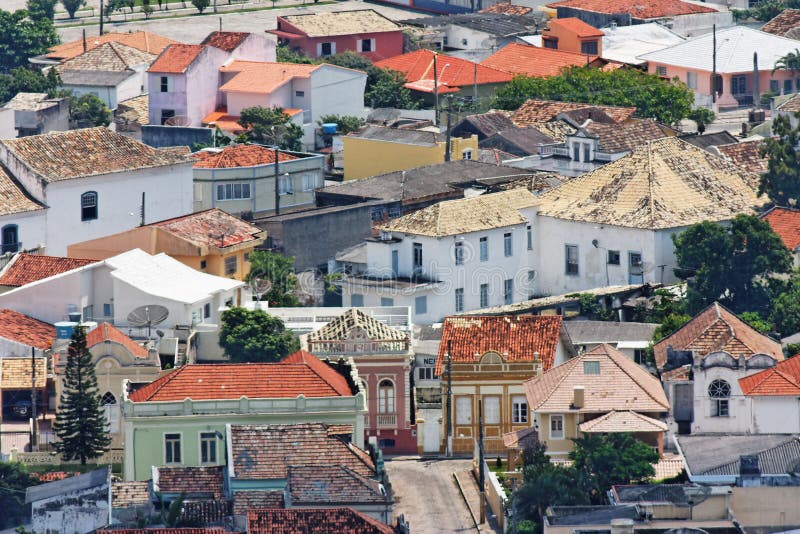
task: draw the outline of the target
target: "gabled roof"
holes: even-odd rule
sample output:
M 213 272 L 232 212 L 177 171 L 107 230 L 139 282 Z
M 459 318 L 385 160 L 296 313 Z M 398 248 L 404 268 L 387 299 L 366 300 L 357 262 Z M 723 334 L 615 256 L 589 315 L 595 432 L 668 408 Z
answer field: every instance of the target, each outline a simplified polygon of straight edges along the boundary
M 690 350 L 695 351 L 702 358 L 713 352 L 724 351 L 736 358 L 742 356 L 748 358 L 756 354 L 766 354 L 778 360 L 783 360 L 783 353 L 780 343 L 760 333 L 716 301 L 702 311 L 684 326 L 654 345 L 654 354 L 657 367 L 661 370 L 667 362 L 667 350 L 670 346 L 675 350 L 681 351 Z
M 317 465 L 313 466 L 290 466 L 288 470 L 287 490 L 290 496 L 293 507 L 312 506 L 350 506 L 360 504 L 387 504 L 388 499 L 382 490 L 379 482 L 359 474 L 344 466 L 338 465 Z
M 565 17 L 548 20 L 548 28 L 554 25 L 566 29 L 580 38 L 597 37 L 601 37 L 605 35 L 603 31 L 596 28 L 576 17 Z
M 526 189 L 519 188 L 511 190 L 485 194 L 474 197 L 440 202 L 392 220 L 379 229 L 386 231 L 435 237 L 442 237 L 506 227 L 527 223 L 528 219 L 520 213 L 520 209 L 534 207 L 538 202 L 536 196 Z
M 212 46 L 221 50 L 228 52 L 232 52 L 246 40 L 250 36 L 249 32 L 212 31 L 200 44 Z
M 778 105 L 776 107 L 777 110 L 788 113 L 793 113 L 800 112 L 800 100 L 797 93 L 795 93 Z
M 275 149 L 266 146 L 250 144 L 237 144 L 227 146 L 213 151 L 203 150 L 194 153 L 193 157 L 199 160 L 194 164 L 194 168 L 229 168 L 250 167 L 275 163 Z M 278 150 L 278 162 L 294 160 L 300 157 L 280 150 Z
M 17 287 L 91 264 L 97 260 L 50 256 L 34 254 L 20 253 L 13 258 L 2 271 L 0 278 L 0 286 Z
M 116 343 L 126 348 L 134 357 L 141 358 L 148 358 L 148 349 L 137 343 L 114 326 L 106 322 L 104 322 L 91 331 L 86 336 L 87 347 L 90 349 L 99 344 L 112 343 Z
M 787 33 L 796 28 L 800 27 L 800 9 L 785 9 L 765 24 L 760 31 L 780 36 L 786 36 Z
M 752 213 L 767 202 L 767 198 L 757 194 L 759 180 L 758 176 L 716 156 L 672 136 L 644 143 L 618 160 L 573 179 L 541 196 L 539 215 L 569 220 L 653 230 L 682 227 L 704 221 L 720 221 L 729 220 L 740 214 Z
M 530 99 L 525 102 L 513 113 L 512 118 L 513 122 L 519 126 L 529 126 L 550 121 L 557 117 L 560 113 L 587 108 L 597 108 L 619 123 L 631 117 L 636 111 L 636 107 L 623 107 L 603 106 L 587 103 L 583 103 Z
M 737 165 L 753 173 L 762 174 L 768 172 L 768 166 L 769 158 L 761 155 L 760 148 L 763 143 L 761 140 L 751 140 L 725 145 L 717 146 L 716 148 L 724 158 L 728 159 Z
M 4 166 L 0 165 L 0 215 L 10 215 L 46 209 L 45 206 L 31 197 L 25 189 Z
M 619 411 L 613 410 L 600 417 L 584 422 L 579 425 L 579 430 L 584 433 L 654 432 L 663 432 L 667 431 L 667 425 L 662 421 L 648 417 L 633 411 Z
M 32 365 L 31 358 L 26 355 L 19 357 L 0 357 L 0 390 L 23 389 L 30 389 L 33 381 Z M 35 385 L 36 388 L 44 388 L 47 383 L 47 359 L 43 357 L 36 357 L 34 365 L 36 370 Z
M 372 9 L 362 9 L 350 11 L 340 11 L 291 15 L 286 15 L 279 17 L 298 29 L 309 37 L 321 37 L 391 32 L 398 32 L 403 29 L 400 25 Z M 281 27 L 281 31 L 291 31 L 291 29 Z
M 103 127 L 94 127 L 25 137 L 17 139 L 0 140 L 0 144 L 15 156 L 26 166 L 40 175 L 46 182 L 55 182 L 69 179 L 179 164 L 189 161 L 184 157 L 157 149 Z
M 584 66 L 588 63 L 587 58 L 593 57 L 580 54 L 515 43 L 510 43 L 484 60 L 480 64 L 502 71 L 520 75 L 539 77 L 557 76 L 562 69 L 574 66 Z
M 230 430 L 231 456 L 233 460 L 233 475 L 237 479 L 255 479 L 259 480 L 286 479 L 291 466 L 343 466 L 362 476 L 370 478 L 375 476 L 375 466 L 368 453 L 353 445 L 329 434 L 325 425 L 320 422 L 288 425 L 231 425 Z
M 153 55 L 159 55 L 169 44 L 177 44 L 178 42 L 154 33 L 142 31 L 127 33 L 110 32 L 99 36 L 93 36 L 86 39 L 86 49 L 90 50 L 103 44 L 109 42 L 119 43 Z M 52 59 L 65 60 L 75 57 L 84 53 L 84 39 L 79 39 L 52 47 L 46 57 Z
M 568 412 L 573 411 L 595 413 L 612 411 L 665 412 L 669 411 L 669 403 L 659 380 L 616 349 L 604 343 L 589 351 L 526 381 L 524 387 L 531 411 L 543 412 Z M 574 393 L 573 388 L 581 385 L 584 389 L 584 404 L 582 408 L 573 408 Z M 584 362 L 599 362 L 600 374 L 586 374 Z
M 782 475 L 800 472 L 800 442 L 797 437 L 784 434 L 729 435 L 721 434 L 712 434 L 708 435 L 680 435 L 675 437 L 690 476 L 739 476 L 740 459 L 741 455 L 754 455 L 758 457 L 758 465 L 762 475 Z
M 171 494 L 184 494 L 193 498 L 202 497 L 217 500 L 224 499 L 224 474 L 225 466 L 194 466 L 172 467 L 154 467 L 154 491 Z
M 434 68 L 434 57 L 436 57 L 436 77 L 440 88 L 451 88 L 455 90 L 463 86 L 471 86 L 476 83 L 479 85 L 497 83 L 507 83 L 514 77 L 507 72 L 481 64 L 477 65 L 473 62 L 424 49 L 415 51 L 376 62 L 375 66 L 392 70 L 402 73 L 408 83 L 413 84 L 423 81 L 430 81 L 430 86 L 426 92 L 433 92 Z
M 244 396 L 255 399 L 288 398 L 293 399 L 302 394 L 306 397 L 337 397 L 354 395 L 345 377 L 313 355 L 300 350 L 277 363 L 252 363 L 209 365 L 196 364 L 186 365 L 172 371 L 153 382 L 131 393 L 129 397 L 132 402 L 168 402 L 181 401 L 188 397 L 194 400 L 209 400 L 238 399 Z
M 651 119 L 640 119 L 632 118 L 621 124 L 610 124 L 595 122 L 590 123 L 585 129 L 589 134 L 598 137 L 600 151 L 608 153 L 615 153 L 628 152 L 650 141 L 676 135 L 677 131 L 662 125 Z
M 538 356 L 544 370 L 550 369 L 554 363 L 559 342 L 566 336 L 561 316 L 527 315 L 507 316 L 453 316 L 444 318 L 435 374 L 441 377 L 448 350 L 452 363 L 467 363 L 478 362 L 488 352 L 496 352 L 507 362 L 534 362 Z
M 3 105 L 2 108 L 7 109 L 12 109 L 22 111 L 40 111 L 54 107 L 58 107 L 64 98 L 49 98 L 47 93 L 18 92 L 14 97 Z
M 80 55 L 65 61 L 54 68 L 60 73 L 67 71 L 97 71 L 110 72 L 127 71 L 132 72 L 132 68 L 139 65 L 151 63 L 157 56 L 143 51 L 136 48 L 115 42 L 107 42 Z
M 332 68 L 342 68 L 337 66 L 327 65 L 316 65 L 268 62 L 260 62 L 236 60 L 220 68 L 220 72 L 237 73 L 218 89 L 223 92 L 241 92 L 248 93 L 269 94 L 279 87 L 297 78 L 309 78 L 312 72 L 325 66 Z
M 186 72 L 191 65 L 201 54 L 206 49 L 206 45 L 173 44 L 165 48 L 149 68 L 147 72 L 162 73 L 169 73 L 178 74 Z
M 34 347 L 41 350 L 46 350 L 51 348 L 52 342 L 56 335 L 56 331 L 54 326 L 10 309 L 0 309 L 0 337 L 9 340 L 25 345 Z
M 739 383 L 743 394 L 747 396 L 793 396 L 800 397 L 800 358 L 792 357 L 786 360 L 780 361 L 773 367 L 739 379 Z
M 218 208 L 212 208 L 206 210 L 153 223 L 147 226 L 157 227 L 198 247 L 209 246 L 224 248 L 251 242 L 263 242 L 264 231 L 260 228 L 228 213 Z
M 760 217 L 767 221 L 770 225 L 775 233 L 779 236 L 786 247 L 791 251 L 795 251 L 800 245 L 800 210 L 791 208 L 773 207 Z
M 463 120 L 452 129 L 458 131 L 470 126 L 472 130 L 476 131 L 481 139 L 492 135 L 498 132 L 514 126 L 509 113 L 501 111 L 490 111 L 490 112 L 465 116 Z
M 518 157 L 538 154 L 542 145 L 555 143 L 553 139 L 542 132 L 538 128 L 532 127 L 520 128 L 512 127 L 505 130 L 498 132 L 483 140 L 480 144 L 481 147 L 498 147 Z
M 271 509 L 249 510 L 247 516 L 247 533 L 252 534 L 293 534 L 311 532 L 338 534 L 391 534 L 395 532 L 393 528 L 351 508 L 316 508 L 310 509 L 294 508 L 292 509 Z
M 408 341 L 408 333 L 391 327 L 369 315 L 357 308 L 351 308 L 319 329 L 309 334 L 307 339 L 311 342 L 319 342 L 349 339 L 353 332 L 357 331 L 359 335 L 365 335 L 372 341 Z
M 648 2 L 644 3 L 637 0 L 565 0 L 548 4 L 547 7 L 554 9 L 562 7 L 591 12 L 609 14 L 629 13 L 633 19 L 643 20 L 701 13 L 713 13 L 718 11 L 710 7 L 676 0 L 660 0 L 656 2 Z
M 247 512 L 252 509 L 278 508 L 281 509 L 285 506 L 283 489 L 277 489 L 275 490 L 255 490 L 233 491 L 233 515 L 246 516 Z

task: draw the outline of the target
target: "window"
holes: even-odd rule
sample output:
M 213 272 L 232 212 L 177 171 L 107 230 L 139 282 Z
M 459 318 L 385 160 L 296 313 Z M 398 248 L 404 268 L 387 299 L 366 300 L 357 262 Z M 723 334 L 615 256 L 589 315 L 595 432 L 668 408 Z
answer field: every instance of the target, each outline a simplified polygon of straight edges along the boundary
M 466 149 L 462 151 L 462 159 L 465 160 L 472 160 L 473 158 L 473 151 L 470 149 Z
M 166 124 L 169 120 L 175 117 L 175 110 L 167 109 L 162 109 L 161 111 L 160 124 L 162 125 Z
M 2 253 L 18 252 L 22 246 L 19 242 L 18 226 L 15 224 L 10 224 L 2 227 Z
M 526 229 L 527 247 L 528 250 L 533 250 L 532 228 L 532 226 L 531 225 L 527 225 Z
M 731 389 L 729 383 L 723 380 L 717 379 L 709 384 L 708 393 L 712 403 L 711 408 L 711 417 L 729 417 L 729 401 Z
M 644 349 L 634 349 L 634 359 L 635 363 L 642 365 L 646 364 L 647 363 L 645 358 L 646 356 L 646 350 Z
M 97 193 L 93 191 L 82 193 L 81 198 L 81 220 L 83 221 L 94 220 L 98 218 L 98 197 Z
M 434 376 L 434 367 L 422 367 L 418 369 L 418 378 L 421 380 L 433 380 Z
M 616 250 L 608 250 L 608 256 L 607 263 L 610 265 L 620 265 L 620 251 Z
M 119 414 L 116 397 L 110 392 L 106 392 L 102 397 L 100 403 L 101 408 L 104 413 L 105 418 L 108 424 L 108 429 L 110 433 L 118 433 L 118 414 Z
M 697 73 L 693 71 L 688 71 L 686 77 L 687 86 L 692 89 L 697 89 Z
M 462 38 L 461 41 L 462 46 L 468 46 L 468 40 L 466 38 Z
M 567 275 L 579 275 L 578 250 L 577 245 L 565 245 L 565 271 Z
M 93 321 L 94 319 L 93 309 L 93 305 L 89 305 L 82 308 L 82 317 L 84 321 Z
M 578 162 L 580 161 L 580 143 L 573 143 L 572 146 L 572 160 Z
M 164 93 L 171 92 L 171 83 L 170 77 L 166 76 L 161 76 L 160 79 L 160 92 Z
M 504 233 L 504 256 L 508 257 L 512 256 L 513 252 L 512 245 L 512 233 Z
M 471 397 L 466 397 L 462 396 L 460 397 L 456 397 L 456 425 L 471 425 L 472 421 L 472 401 Z
M 454 257 L 456 265 L 464 265 L 464 242 L 456 242 L 454 249 Z
M 550 415 L 550 440 L 557 440 L 564 439 L 564 424 L 563 415 Z
M 382 414 L 390 414 L 395 413 L 395 390 L 393 382 L 391 380 L 383 379 L 378 386 L 378 412 Z
M 364 305 L 364 295 L 362 294 L 352 294 L 351 297 L 351 301 L 350 305 L 354 307 L 363 307 Z
M 747 80 L 746 76 L 731 76 L 731 91 L 734 95 L 746 93 L 747 89 Z M 778 88 L 776 86 L 776 93 Z M 776 83 L 777 86 L 777 80 Z
M 508 305 L 513 302 L 513 279 L 506 279 L 504 282 L 504 304 Z
M 362 52 L 370 52 L 374 51 L 374 40 L 372 39 L 363 39 L 365 40 L 360 40 L 360 45 L 359 50 Z
M 243 259 L 245 263 L 249 262 L 250 253 L 244 253 L 243 255 Z
M 181 464 L 181 434 L 177 433 L 168 433 L 164 435 L 165 456 L 164 459 L 165 464 Z
M 312 174 L 303 174 L 302 177 L 302 187 L 303 191 L 311 191 L 315 189 L 318 185 L 317 175 Z
M 793 88 L 793 81 L 790 79 L 786 80 L 784 80 L 783 85 L 783 92 L 784 94 L 788 94 L 792 92 Z
M 207 319 L 211 317 L 211 304 L 209 303 L 205 303 L 204 306 L 203 311 L 203 315 L 205 319 Z
M 600 361 L 584 361 L 583 364 L 584 375 L 600 375 Z
M 495 425 L 500 424 L 500 398 L 495 396 L 490 397 L 484 397 L 483 402 L 483 420 L 484 424 Z
M 227 183 L 225 184 L 217 184 L 216 189 L 217 193 L 215 198 L 220 201 L 251 199 L 251 191 L 249 183 Z
M 585 41 L 581 43 L 581 53 L 589 55 L 598 55 L 598 41 Z
M 456 313 L 464 311 L 464 288 L 456 288 L 455 291 L 455 309 Z
M 207 260 L 201 260 L 200 263 L 200 267 L 203 271 L 204 270 L 207 268 Z
M 423 258 L 422 243 L 413 243 L 413 269 L 416 275 L 422 268 Z
M 278 184 L 279 195 L 293 194 L 292 176 L 280 176 Z
M 388 307 L 394 306 L 394 299 L 392 298 L 385 297 L 381 297 L 380 304 L 381 306 Z
M 114 314 L 114 308 L 112 303 L 104 303 L 103 306 L 103 313 L 104 317 L 109 318 L 113 318 Z
M 232 256 L 230 257 L 226 257 L 224 261 L 225 275 L 234 275 L 237 271 L 237 256 Z
M 391 261 L 392 271 L 393 277 L 397 277 L 399 272 L 399 250 L 391 250 Z
M 488 237 L 479 237 L 480 260 L 482 263 L 488 261 L 489 254 L 488 253 Z
M 415 313 L 418 315 L 423 315 L 427 314 L 427 297 L 425 296 L 415 297 L 414 305 Z
M 480 285 L 480 308 L 488 307 L 489 303 L 489 292 L 488 288 L 490 287 L 485 283 Z
M 512 424 L 523 424 L 528 423 L 528 406 L 526 396 L 514 396 L 512 399 Z
M 590 162 L 591 160 L 591 145 L 587 143 L 582 143 L 583 149 L 583 162 Z
M 770 91 L 776 94 L 779 93 L 779 81 L 777 80 L 770 80 Z
M 305 92 L 303 91 L 298 91 L 300 90 L 296 91 L 295 92 L 295 97 L 300 98 L 304 98 L 305 94 Z
M 667 76 L 667 70 L 666 66 L 657 66 L 656 69 L 656 74 L 659 76 L 663 77 Z
M 322 56 L 329 56 L 335 54 L 335 44 L 331 42 L 324 43 L 320 43 L 318 53 Z
M 557 49 L 558 45 L 558 43 L 557 39 L 543 37 L 542 42 L 544 46 L 544 48 L 553 49 Z
M 216 432 L 200 432 L 200 454 L 201 464 L 216 464 L 217 460 L 217 439 Z

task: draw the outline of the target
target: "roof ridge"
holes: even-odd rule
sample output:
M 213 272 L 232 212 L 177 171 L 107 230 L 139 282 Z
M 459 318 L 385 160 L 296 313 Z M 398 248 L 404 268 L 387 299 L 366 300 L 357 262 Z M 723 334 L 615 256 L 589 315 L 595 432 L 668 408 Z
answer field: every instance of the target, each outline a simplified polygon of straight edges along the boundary
M 635 368 L 645 374 L 652 379 L 657 380 L 653 375 L 643 369 L 629 358 L 607 343 L 602 344 L 610 350 L 606 351 L 607 356 L 632 380 L 644 391 L 647 396 L 657 404 L 663 406 L 661 402 L 653 396 L 650 392 L 639 380 L 645 377 L 636 378 L 631 371 Z M 670 410 L 667 403 L 666 411 Z M 616 353 L 621 354 L 618 357 Z
M 137 402 L 149 402 L 151 398 L 161 390 L 184 370 L 189 367 L 186 364 L 175 369 L 170 373 L 167 374 L 153 382 L 134 392 L 130 395 L 134 395 L 140 391 L 142 391 L 146 388 L 161 381 L 161 384 L 149 390 L 148 390 L 146 398 L 140 401 L 134 401 Z
M 529 379 L 524 383 L 531 383 L 534 381 L 541 380 L 547 374 L 560 369 L 561 374 L 552 388 L 550 388 L 550 391 L 542 401 L 538 403 L 537 408 L 546 403 L 559 388 L 571 371 L 586 354 L 584 354 L 568 360 L 560 365 L 552 368 L 535 377 Z M 537 409 L 532 406 L 531 407 L 532 410 Z

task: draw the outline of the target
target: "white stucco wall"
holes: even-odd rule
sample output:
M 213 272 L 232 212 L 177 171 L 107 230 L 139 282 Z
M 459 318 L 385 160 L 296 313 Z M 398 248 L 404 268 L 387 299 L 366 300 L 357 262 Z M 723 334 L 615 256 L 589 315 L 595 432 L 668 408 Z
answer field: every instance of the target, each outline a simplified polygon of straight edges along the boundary
M 0 139 L 12 139 L 16 137 L 15 120 L 15 110 L 8 108 L 0 108 Z
M 751 399 L 743 395 L 738 380 L 748 375 L 760 371 L 760 369 L 741 370 L 724 367 L 712 367 L 704 370 L 695 366 L 694 371 L 694 420 L 692 424 L 692 433 L 752 433 L 751 414 Z M 729 402 L 729 416 L 725 417 L 712 416 L 712 401 L 708 394 L 708 386 L 717 379 L 726 381 L 731 387 L 731 394 Z
M 0 295 L 0 307 L 12 309 L 30 316 L 41 321 L 52 323 L 67 320 L 68 305 L 75 305 L 80 310 L 90 303 L 91 273 L 85 268 L 78 271 L 64 274 L 18 288 Z
M 23 249 L 32 249 L 41 245 L 44 246 L 46 242 L 46 223 L 47 209 L 43 209 L 35 211 L 9 215 L 4 216 L 0 216 L 0 230 L 7 225 L 17 225 L 18 238 L 17 238 Z
M 751 427 L 753 433 L 787 433 L 796 434 L 800 433 L 800 398 L 793 396 L 758 396 L 750 398 L 752 423 Z
M 110 516 L 110 485 L 107 483 L 102 485 L 79 490 L 67 491 L 62 494 L 32 503 L 32 532 L 66 532 L 80 534 L 92 532 L 109 524 Z
M 367 75 L 363 72 L 346 69 L 326 64 L 315 70 L 311 77 L 311 123 L 315 124 L 322 115 L 332 114 L 366 117 L 366 110 L 363 104 L 363 98 Z
M 277 37 L 271 34 L 251 33 L 230 55 L 231 59 L 236 60 L 257 61 L 272 62 L 276 61 L 276 53 Z

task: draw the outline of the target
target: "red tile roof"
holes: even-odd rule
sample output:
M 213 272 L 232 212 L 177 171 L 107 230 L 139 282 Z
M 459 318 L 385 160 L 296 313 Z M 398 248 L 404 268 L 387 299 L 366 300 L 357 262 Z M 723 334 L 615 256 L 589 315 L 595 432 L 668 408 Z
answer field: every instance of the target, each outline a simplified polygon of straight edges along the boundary
M 443 363 L 449 346 L 450 357 L 453 362 L 477 362 L 486 352 L 495 351 L 508 361 L 534 361 L 536 351 L 542 363 L 542 371 L 550 369 L 553 365 L 563 326 L 562 316 L 508 316 L 455 316 L 445 318 L 442 328 L 442 334 L 437 362 L 436 375 L 441 375 Z
M 151 65 L 147 72 L 164 73 L 184 73 L 192 63 L 196 60 L 206 47 L 202 45 L 174 44 L 166 48 Z
M 762 174 L 766 173 L 768 169 L 769 158 L 765 155 L 761 156 L 760 149 L 763 144 L 763 140 L 753 140 L 725 145 L 721 145 L 716 147 L 722 156 L 751 172 Z
M 104 322 L 86 335 L 87 347 L 91 348 L 101 343 L 116 343 L 124 347 L 131 352 L 134 357 L 143 358 L 148 358 L 148 350 L 141 345 L 137 343 L 111 324 Z
M 749 396 L 800 396 L 800 357 L 791 357 L 786 360 L 778 362 L 775 367 L 767 369 L 749 376 L 739 379 L 740 386 L 744 395 Z
M 562 18 L 553 19 L 548 22 L 548 27 L 554 26 L 559 26 L 575 34 L 580 38 L 591 37 L 601 37 L 605 35 L 604 32 L 590 25 L 578 18 L 574 17 L 568 17 Z
M 173 235 L 190 242 L 197 246 L 213 245 L 214 247 L 223 248 L 250 242 L 262 241 L 263 231 L 258 227 L 216 208 L 206 210 L 154 223 L 148 226 L 159 227 Z
M 529 99 L 520 106 L 512 115 L 512 121 L 518 126 L 534 126 L 539 123 L 551 121 L 561 113 L 590 108 L 597 108 L 619 124 L 631 117 L 636 111 L 636 107 L 616 107 L 572 102 Z
M 97 260 L 60 257 L 21 253 L 6 267 L 0 278 L 0 286 L 17 287 L 88 265 L 96 262 Z
M 785 9 L 772 19 L 765 24 L 761 29 L 762 32 L 770 33 L 775 35 L 784 36 L 790 31 L 800 26 L 800 9 Z
M 512 43 L 507 45 L 497 52 L 485 59 L 481 64 L 499 70 L 520 75 L 540 77 L 557 76 L 565 68 L 573 66 L 583 66 L 594 57 L 580 54 L 520 44 Z
M 324 65 L 316 65 L 270 62 L 260 62 L 237 60 L 220 68 L 221 73 L 237 73 L 218 89 L 223 92 L 237 92 L 267 94 L 297 78 L 310 78 L 311 74 Z
M 784 244 L 789 250 L 793 251 L 800 247 L 800 210 L 780 207 L 775 207 L 760 217 L 769 223 L 775 233 L 780 237 Z
M 0 337 L 29 346 L 35 347 L 42 350 L 46 350 L 50 348 L 56 335 L 56 331 L 54 326 L 10 309 L 0 309 Z
M 233 491 L 233 514 L 242 516 L 246 515 L 248 510 L 252 509 L 275 508 L 284 508 L 284 493 L 282 489 L 280 490 L 255 490 Z
M 251 398 L 295 398 L 301 394 L 307 397 L 330 397 L 355 395 L 343 376 L 311 353 L 299 351 L 276 363 L 249 363 L 212 365 L 194 364 L 182 366 L 129 395 L 132 402 L 156 402 L 181 401 L 187 398 L 198 400 L 238 399 L 243 396 Z
M 712 13 L 718 11 L 710 7 L 703 6 L 678 0 L 662 0 L 646 2 L 639 0 L 565 0 L 547 4 L 549 8 L 567 7 L 573 9 L 598 13 L 610 14 L 627 13 L 634 19 L 642 20 L 700 13 Z
M 472 86 L 477 76 L 477 84 L 506 83 L 513 78 L 512 74 L 481 64 L 477 65 L 470 61 L 422 49 L 376 62 L 375 66 L 396 71 L 402 73 L 408 83 L 413 84 L 421 82 L 430 82 L 429 92 L 433 92 L 433 81 L 434 77 L 433 66 L 434 56 L 437 56 L 437 77 L 441 92 L 452 91 L 463 86 Z
M 353 509 L 348 508 L 297 509 L 273 509 L 249 510 L 247 516 L 247 534 L 302 534 L 314 532 L 316 534 L 393 534 L 393 528 Z
M 192 494 L 196 497 L 200 494 L 217 500 L 224 499 L 224 466 L 188 466 L 186 467 L 157 467 L 158 472 L 157 489 L 163 493 Z
M 240 144 L 228 146 L 216 151 L 202 151 L 192 154 L 199 161 L 194 164 L 194 168 L 229 168 L 248 167 L 260 165 L 273 164 L 275 160 L 275 150 L 261 145 Z M 279 162 L 294 160 L 300 157 L 279 150 L 278 155 Z
M 203 45 L 209 45 L 227 52 L 232 52 L 251 34 L 247 32 L 228 32 L 214 31 L 207 36 L 201 43 Z

